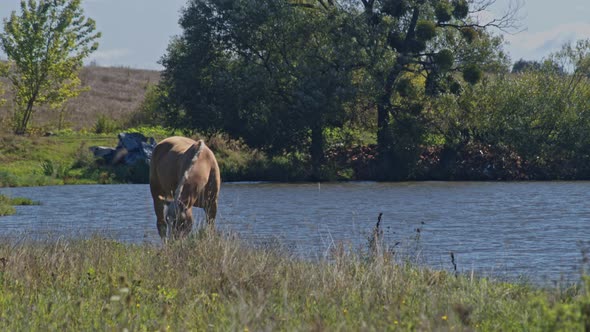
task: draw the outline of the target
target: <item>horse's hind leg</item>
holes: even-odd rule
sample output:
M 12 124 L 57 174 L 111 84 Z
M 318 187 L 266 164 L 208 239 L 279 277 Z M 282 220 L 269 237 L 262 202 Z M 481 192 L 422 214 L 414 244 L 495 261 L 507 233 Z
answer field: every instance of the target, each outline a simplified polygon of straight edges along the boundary
M 206 220 L 208 225 L 214 225 L 215 220 L 217 211 L 217 199 L 212 200 L 208 201 L 204 209 L 205 210 Z
M 215 221 L 217 212 L 218 204 L 218 196 L 220 188 L 220 181 L 219 176 L 214 169 L 211 172 L 209 179 L 205 187 L 204 193 L 205 197 L 204 203 L 204 208 L 206 216 L 206 220 L 209 225 L 213 225 Z

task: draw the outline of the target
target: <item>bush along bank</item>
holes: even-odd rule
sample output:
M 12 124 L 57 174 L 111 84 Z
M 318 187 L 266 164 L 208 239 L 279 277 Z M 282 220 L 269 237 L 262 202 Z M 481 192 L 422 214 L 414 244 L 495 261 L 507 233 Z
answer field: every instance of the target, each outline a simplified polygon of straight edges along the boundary
M 590 180 L 590 166 L 572 160 L 562 159 L 549 162 L 545 159 L 523 157 L 514 150 L 503 144 L 486 144 L 473 141 L 452 145 L 445 144 L 422 146 L 417 150 L 415 159 L 404 163 L 402 158 L 394 159 L 397 163 L 384 168 L 380 163 L 381 156 L 375 144 L 334 144 L 326 149 L 325 158 L 318 174 L 313 174 L 310 157 L 305 153 L 293 152 L 274 155 L 248 147 L 243 141 L 232 139 L 223 133 L 206 136 L 192 136 L 196 139 L 203 138 L 216 155 L 220 168 L 223 181 L 277 181 L 281 182 L 304 181 L 395 180 L 448 180 L 487 181 L 510 180 Z M 135 154 L 129 152 L 133 148 L 126 148 L 116 134 L 91 134 L 79 132 L 69 132 L 47 137 L 0 136 L 0 187 L 76 184 L 149 183 L 149 151 Z M 126 130 L 127 136 L 140 136 L 147 139 L 140 144 L 152 147 L 158 141 L 177 132 L 142 128 L 145 135 L 136 130 Z M 141 154 L 141 158 L 131 157 Z M 113 162 L 116 156 L 118 162 Z

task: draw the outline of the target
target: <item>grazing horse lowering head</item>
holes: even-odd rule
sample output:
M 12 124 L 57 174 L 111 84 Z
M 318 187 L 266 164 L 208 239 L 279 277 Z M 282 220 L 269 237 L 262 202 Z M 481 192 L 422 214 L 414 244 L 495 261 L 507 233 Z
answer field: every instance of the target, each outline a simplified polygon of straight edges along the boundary
M 166 241 L 171 238 L 181 238 L 190 233 L 193 225 L 192 207 L 199 207 L 204 209 L 207 223 L 213 225 L 217 211 L 217 203 L 221 182 L 218 165 L 213 153 L 202 140 L 196 141 L 182 137 L 170 137 L 159 143 L 154 149 L 150 165 L 150 189 L 153 197 L 159 235 Z
M 183 202 L 180 198 L 179 194 L 175 194 L 173 200 L 167 200 L 164 207 L 164 214 L 166 230 L 165 235 L 165 239 L 180 237 L 182 237 L 190 233 L 193 224 L 192 207 Z M 182 191 L 182 186 L 177 191 Z

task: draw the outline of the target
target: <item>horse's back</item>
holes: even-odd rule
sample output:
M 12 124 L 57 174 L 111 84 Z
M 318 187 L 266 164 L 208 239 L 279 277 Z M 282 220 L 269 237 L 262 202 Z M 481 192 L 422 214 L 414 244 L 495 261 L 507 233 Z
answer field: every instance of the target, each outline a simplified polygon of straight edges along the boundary
M 184 152 L 197 142 L 188 138 L 175 136 L 164 139 L 156 145 L 152 154 L 150 165 L 150 183 L 153 192 L 157 190 L 159 195 L 172 193 L 177 186 L 181 173 L 181 166 Z
M 201 141 L 196 141 L 186 137 L 174 136 L 162 140 L 155 148 L 152 155 L 150 170 L 150 183 L 154 190 L 161 192 L 158 194 L 173 192 L 179 184 L 179 180 L 184 174 L 185 170 L 189 167 L 193 168 L 191 177 L 196 181 L 202 180 L 207 183 L 212 175 L 215 182 L 220 182 L 219 168 L 215 157 L 212 151 Z M 201 148 L 199 154 L 195 160 L 188 160 L 185 154 L 192 146 L 198 146 Z M 200 187 L 195 183 L 191 183 L 196 187 Z M 201 186 L 205 185 L 202 182 Z

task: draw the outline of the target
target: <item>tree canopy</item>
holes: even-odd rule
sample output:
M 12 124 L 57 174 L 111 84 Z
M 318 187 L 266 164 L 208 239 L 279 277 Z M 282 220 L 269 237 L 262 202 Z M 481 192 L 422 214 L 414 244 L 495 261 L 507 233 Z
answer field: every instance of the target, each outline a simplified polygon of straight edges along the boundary
M 442 94 L 460 94 L 467 85 L 477 83 L 485 72 L 508 72 L 508 60 L 501 48 L 503 40 L 487 31 L 489 26 L 506 27 L 512 23 L 512 14 L 487 22 L 476 22 L 473 14 L 487 9 L 494 1 L 439 0 L 397 0 L 295 1 L 249 0 L 191 0 L 183 12 L 180 21 L 183 33 L 171 42 L 162 63 L 165 68 L 160 89 L 165 97 L 163 103 L 168 124 L 189 130 L 213 131 L 220 130 L 244 139 L 248 144 L 275 153 L 308 149 L 315 174 L 319 174 L 323 162 L 326 130 L 340 127 L 362 118 L 364 122 L 356 124 L 375 131 L 382 173 L 386 179 L 392 174 L 407 175 L 407 164 L 416 160 L 419 146 L 424 140 L 431 100 Z M 372 114 L 373 118 L 357 115 L 364 112 Z
M 346 103 L 352 100 L 355 92 L 352 80 L 356 42 L 338 31 L 349 24 L 346 17 L 334 7 L 321 9 L 293 5 L 286 2 L 269 0 L 240 0 L 232 1 L 209 0 L 189 2 L 180 22 L 185 33 L 171 44 L 162 62 L 165 67 L 163 81 L 167 89 L 168 111 L 174 114 L 173 118 L 192 128 L 208 131 L 221 130 L 245 139 L 250 145 L 272 151 L 296 151 L 308 147 L 315 163 L 314 170 L 318 172 L 324 154 L 323 129 L 330 127 L 341 126 L 346 119 Z

